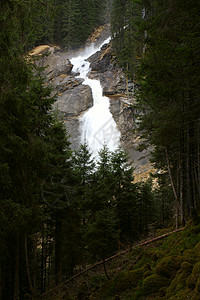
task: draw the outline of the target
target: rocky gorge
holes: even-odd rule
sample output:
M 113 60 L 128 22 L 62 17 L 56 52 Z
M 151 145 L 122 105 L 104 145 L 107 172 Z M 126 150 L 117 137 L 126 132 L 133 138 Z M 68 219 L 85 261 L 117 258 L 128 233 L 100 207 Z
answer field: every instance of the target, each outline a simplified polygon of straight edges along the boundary
M 136 173 L 143 173 L 150 169 L 150 165 L 148 160 L 149 156 L 149 151 L 138 152 L 137 149 L 139 142 L 139 135 L 133 132 L 136 122 L 136 102 L 134 96 L 134 84 L 127 81 L 121 69 L 118 64 L 112 47 L 112 43 L 110 42 L 102 46 L 100 50 L 88 58 L 91 70 L 88 77 L 92 79 L 99 79 L 103 90 L 103 95 L 109 97 L 110 101 L 110 109 L 121 135 L 121 145 L 128 154 L 131 164 L 134 166 Z M 47 83 L 53 87 L 53 94 L 57 94 L 57 100 L 54 105 L 54 109 L 57 109 L 63 119 L 70 137 L 71 145 L 72 149 L 77 150 L 80 143 L 80 132 L 79 128 L 80 124 L 79 119 L 93 104 L 93 99 L 91 90 L 88 85 L 82 84 L 84 79 L 77 78 L 77 74 L 72 71 L 73 66 L 70 60 L 72 57 L 77 56 L 82 49 L 74 51 L 66 51 L 62 50 L 58 47 L 46 45 L 39 49 L 36 48 L 31 55 L 37 54 L 36 64 L 41 67 L 44 67 L 44 71 Z M 88 45 L 91 41 L 97 44 L 106 39 L 109 35 L 109 27 L 99 29 L 94 35 L 94 39 L 90 38 Z

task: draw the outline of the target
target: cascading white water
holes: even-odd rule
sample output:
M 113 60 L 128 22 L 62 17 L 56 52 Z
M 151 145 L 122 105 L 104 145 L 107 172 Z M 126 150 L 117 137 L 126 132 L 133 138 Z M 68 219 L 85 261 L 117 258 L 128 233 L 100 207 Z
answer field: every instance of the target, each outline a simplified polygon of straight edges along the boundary
M 120 142 L 120 133 L 118 129 L 111 113 L 109 109 L 110 103 L 108 98 L 102 95 L 102 88 L 99 80 L 90 79 L 86 76 L 90 70 L 90 64 L 87 60 L 90 56 L 99 51 L 104 44 L 108 43 L 110 39 L 106 39 L 97 49 L 92 45 L 85 49 L 83 53 L 77 57 L 71 59 L 71 62 L 74 66 L 72 71 L 77 72 L 81 75 L 77 76 L 86 80 L 82 83 L 91 87 L 93 98 L 93 107 L 88 110 L 80 119 L 81 143 L 87 143 L 94 157 L 98 157 L 98 151 L 102 149 L 103 145 L 107 145 L 109 150 L 113 151 L 119 146 Z

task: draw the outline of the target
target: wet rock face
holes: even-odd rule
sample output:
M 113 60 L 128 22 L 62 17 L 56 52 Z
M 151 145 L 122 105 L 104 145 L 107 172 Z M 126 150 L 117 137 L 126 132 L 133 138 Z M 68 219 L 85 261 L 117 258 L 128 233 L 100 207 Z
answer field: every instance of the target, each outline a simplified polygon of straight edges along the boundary
M 91 63 L 90 66 L 93 72 L 103 73 L 109 70 L 113 70 L 113 66 L 111 64 L 111 58 L 112 60 L 111 51 L 111 47 L 110 43 L 103 45 L 100 51 L 97 52 L 88 59 L 89 62 Z
M 43 56 L 36 61 L 36 65 L 40 67 L 44 67 L 45 68 L 44 72 L 47 79 L 48 80 L 50 80 L 61 75 L 62 74 L 70 74 L 72 70 L 73 66 L 67 58 L 60 52 L 60 48 L 54 47 L 48 47 L 50 48 L 46 49 L 46 53 L 42 53 L 47 55 Z
M 110 96 L 110 110 L 116 122 L 121 133 L 121 145 L 128 155 L 130 163 L 135 169 L 136 173 L 137 173 L 144 169 L 146 172 L 145 165 L 149 170 L 149 150 L 144 150 L 140 153 L 137 149 L 139 145 L 140 141 L 140 137 L 138 133 L 134 132 L 134 129 L 136 129 L 136 123 L 137 121 L 135 116 L 138 113 L 134 104 L 136 100 L 129 101 L 128 102 L 126 98 L 118 96 Z
M 70 136 L 71 145 L 72 149 L 77 150 L 80 144 L 79 119 L 82 113 L 83 113 L 93 105 L 93 100 L 92 93 L 90 87 L 86 85 L 82 85 L 83 80 L 76 78 L 72 75 L 63 74 L 51 81 L 52 85 L 56 88 L 54 90 L 57 94 L 57 100 L 54 105 L 54 108 L 58 109 L 58 110 L 62 115 L 68 132 Z
M 122 71 L 118 65 L 115 56 L 114 56 L 111 44 L 110 43 L 103 46 L 100 51 L 96 53 L 89 58 L 91 69 L 89 77 L 92 78 L 99 79 L 103 88 L 103 94 L 110 98 L 110 110 L 120 131 L 121 135 L 121 144 L 127 153 L 130 161 L 133 166 L 137 169 L 147 164 L 149 159 L 149 151 L 144 151 L 140 152 L 136 150 L 139 144 L 139 135 L 132 132 L 136 127 L 136 106 L 136 102 L 134 96 L 134 83 L 129 81 L 128 83 Z
M 79 121 L 81 114 L 91 107 L 93 103 L 92 93 L 90 87 L 86 85 L 82 85 L 83 80 L 75 77 L 78 74 L 73 74 L 72 70 L 73 66 L 70 61 L 70 60 L 66 58 L 66 54 L 55 50 L 53 47 L 49 47 L 47 56 L 45 56 L 38 60 L 36 64 L 41 67 L 45 67 L 44 74 L 47 79 L 47 83 L 49 83 L 53 88 L 53 94 L 57 96 L 57 100 L 54 105 L 54 109 L 58 109 L 59 112 L 62 116 L 68 132 L 70 136 L 71 145 L 72 149 L 77 150 L 79 146 L 80 142 Z
M 89 108 L 92 107 L 93 102 L 92 93 L 90 87 L 86 85 L 82 85 L 80 82 L 74 81 L 73 80 L 72 86 L 68 87 L 67 83 L 64 87 L 63 84 L 61 87 L 57 86 L 56 88 L 61 90 L 59 94 L 56 102 L 55 105 L 62 113 L 65 117 L 70 116 L 78 117 L 81 113 L 85 111 Z
M 108 43 L 103 46 L 100 51 L 99 51 L 93 55 L 88 59 L 90 61 L 91 65 L 91 71 L 89 77 L 93 79 L 93 78 L 98 79 L 100 80 L 103 90 L 103 94 L 106 95 L 113 95 L 117 94 L 126 95 L 127 91 L 127 87 L 126 80 L 123 73 L 121 69 L 117 63 L 116 58 L 113 53 L 111 43 Z M 133 93 L 133 84 L 129 83 L 128 89 L 129 93 Z

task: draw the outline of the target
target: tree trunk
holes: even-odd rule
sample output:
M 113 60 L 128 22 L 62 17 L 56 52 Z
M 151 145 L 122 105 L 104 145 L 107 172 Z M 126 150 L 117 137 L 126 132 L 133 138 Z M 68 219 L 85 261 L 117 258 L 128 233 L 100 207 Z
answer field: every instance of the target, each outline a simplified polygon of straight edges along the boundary
M 2 300 L 2 296 L 3 284 L 3 278 L 2 274 L 1 265 L 0 266 L 0 300 Z
M 19 235 L 17 232 L 16 241 L 16 249 L 15 262 L 15 266 L 14 283 L 14 300 L 20 300 L 20 284 L 19 273 L 20 257 L 20 248 Z
M 27 237 L 25 234 L 25 251 L 26 267 L 28 280 L 31 293 L 34 294 L 34 291 L 33 286 L 31 280 L 30 269 L 28 255 L 27 241 Z
M 126 81 L 127 95 L 127 99 L 129 99 L 129 95 L 128 82 L 128 71 L 129 67 L 128 66 L 128 61 L 127 63 L 127 67 L 126 65 L 127 72 L 126 77 Z
M 36 291 L 36 281 L 37 265 L 37 236 L 36 234 L 33 240 L 33 253 L 34 259 L 33 274 L 33 290 Z
M 71 260 L 70 273 L 71 278 L 74 274 L 74 266 L 75 268 L 74 259 L 74 252 L 73 250 L 71 256 Z
M 180 220 L 182 225 L 186 225 L 183 223 L 185 223 L 184 210 L 183 192 L 183 182 L 184 184 L 183 171 L 182 160 L 181 158 L 180 165 L 180 172 L 179 170 L 180 174 L 180 197 L 179 195 L 180 199 Z
M 176 173 L 177 177 L 177 181 L 176 179 L 177 187 L 176 189 L 177 193 L 177 198 L 178 202 L 177 200 L 176 211 L 176 229 L 178 228 L 179 222 L 179 215 L 181 215 L 181 209 L 179 201 L 180 200 L 179 195 L 180 197 L 179 188 L 180 190 L 179 177 L 179 165 L 177 165 L 177 175 Z
M 162 224 L 164 227 L 165 223 L 165 202 L 162 196 Z
M 193 166 L 192 162 L 192 158 L 193 152 L 192 154 L 191 138 L 192 132 L 191 134 L 192 129 L 191 130 L 191 124 L 190 127 L 187 131 L 187 165 L 186 169 L 187 179 L 187 193 L 188 207 L 188 211 L 189 215 L 193 217 L 195 214 L 194 199 L 193 180 L 194 179 L 192 170 Z
M 60 217 L 56 211 L 56 216 L 55 241 L 55 280 L 57 285 L 60 284 L 62 276 L 62 264 L 61 255 L 62 243 L 61 228 L 61 224 Z
M 51 248 L 51 239 L 49 242 L 49 248 L 48 246 L 49 251 L 48 264 L 48 269 L 49 271 L 48 276 L 47 287 L 49 290 L 50 285 L 50 281 L 51 267 L 51 257 L 52 253 Z
M 180 206 L 177 194 L 174 183 L 172 176 L 170 165 L 168 153 L 167 148 L 165 148 L 165 152 L 166 156 L 167 166 L 170 179 L 171 184 L 175 199 L 176 203 L 176 230 L 178 227 L 178 212 L 177 207 L 181 207 Z
M 139 214 L 139 232 L 141 236 L 142 234 L 142 198 L 140 199 Z
M 43 288 L 44 292 L 46 291 L 46 287 L 47 273 L 47 262 L 48 248 L 47 250 L 48 242 L 46 237 L 46 240 L 44 244 L 45 245 L 45 249 L 44 254 L 45 252 L 44 257 L 44 273 Z
M 199 210 L 200 206 L 200 119 L 198 119 L 197 124 L 197 181 L 198 193 L 198 197 L 197 210 Z
M 104 272 L 107 279 L 109 280 L 109 277 L 107 271 L 105 260 L 103 260 L 103 262 Z
M 41 275 L 40 279 L 41 289 L 41 294 L 44 293 L 44 238 L 42 235 L 42 242 L 41 257 L 41 272 L 40 277 Z

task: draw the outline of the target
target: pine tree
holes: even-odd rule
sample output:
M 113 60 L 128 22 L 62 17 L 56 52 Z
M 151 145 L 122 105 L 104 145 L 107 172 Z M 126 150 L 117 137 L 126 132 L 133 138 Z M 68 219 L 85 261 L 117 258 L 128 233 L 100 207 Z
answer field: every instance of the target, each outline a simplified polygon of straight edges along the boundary
M 116 151 L 112 153 L 111 161 L 111 165 L 114 181 L 114 185 L 115 187 L 113 191 L 114 203 L 113 205 L 115 210 L 117 221 L 118 219 L 118 230 L 120 234 L 120 239 L 119 244 L 124 245 L 131 245 L 134 240 L 137 240 L 138 237 L 137 230 L 138 215 L 137 214 L 137 200 L 139 196 L 138 185 L 133 183 L 133 168 L 129 166 L 127 154 L 121 149 L 117 149 Z
M 74 157 L 74 170 L 76 178 L 77 204 L 77 206 L 79 210 L 79 214 L 82 221 L 82 222 L 83 228 L 89 219 L 91 213 L 90 208 L 93 196 L 93 180 L 95 169 L 95 163 L 91 153 L 90 152 L 87 145 L 85 144 L 81 144 L 78 150 L 78 151 L 75 152 Z
M 135 69 L 138 64 L 138 59 L 141 55 L 143 48 L 143 35 L 140 33 L 139 28 L 140 21 L 142 17 L 142 6 L 140 1 L 123 0 L 125 1 L 114 0 L 112 7 L 112 20 L 111 18 L 112 29 L 113 47 L 116 52 L 119 63 L 122 67 L 124 72 L 129 79 L 134 79 Z
M 44 231 L 51 216 L 40 196 L 42 182 L 53 176 L 57 179 L 63 176 L 62 172 L 66 171 L 66 159 L 70 157 L 67 148 L 69 146 L 63 125 L 54 118 L 53 114 L 48 113 L 55 99 L 50 96 L 52 90 L 45 86 L 38 70 L 33 69 L 33 65 L 26 60 L 23 50 L 30 45 L 22 38 L 24 30 L 24 24 L 28 24 L 27 15 L 21 14 L 32 8 L 26 3 L 5 1 L 0 3 L 2 16 L 1 20 L 0 49 L 1 82 L 0 87 L 0 134 L 1 138 L 0 153 L 0 179 L 2 186 L 0 190 L 1 221 L 0 236 L 2 244 L 2 251 L 0 257 L 1 281 L 1 297 L 5 299 L 23 299 L 25 293 L 34 294 L 38 289 L 38 264 L 36 260 L 38 249 L 38 241 L 42 241 L 41 256 L 42 266 L 46 267 L 44 251 L 50 234 Z M 46 275 L 41 272 L 41 284 L 44 288 Z M 48 246 L 52 246 L 49 238 Z M 50 205 L 54 199 L 50 199 Z
M 176 1 L 165 3 L 158 1 L 151 10 L 146 22 L 146 41 L 147 49 L 141 62 L 141 67 L 138 74 L 141 79 L 140 84 L 141 88 L 139 92 L 140 102 L 146 110 L 146 114 L 142 118 L 142 127 L 147 134 L 151 141 L 156 147 L 154 157 L 161 157 L 163 164 L 163 168 L 168 172 L 176 203 L 175 205 L 180 207 L 180 220 L 183 224 L 185 213 L 189 215 L 194 215 L 198 205 L 197 187 L 194 172 L 191 168 L 197 163 L 198 142 L 194 144 L 194 139 L 198 140 L 198 117 L 199 96 L 196 90 L 196 79 L 191 84 L 191 77 L 198 78 L 195 67 L 199 60 L 199 56 L 197 52 L 194 58 L 192 54 L 195 46 L 199 42 L 195 36 L 196 28 L 200 25 L 191 20 L 196 16 L 191 2 L 183 5 Z M 188 189 L 184 191 L 184 186 Z
M 174 205 L 177 209 L 177 227 L 179 222 L 184 223 L 185 216 L 194 217 L 199 208 L 199 139 L 199 95 L 198 88 L 199 77 L 197 69 L 199 62 L 199 54 L 198 47 L 199 39 L 196 34 L 199 28 L 199 22 L 197 18 L 200 5 L 192 1 L 185 3 L 175 0 L 171 1 L 132 1 L 131 6 L 127 2 L 115 1 L 113 13 L 113 30 L 114 46 L 120 62 L 125 69 L 124 62 L 128 61 L 127 57 L 132 57 L 127 69 L 132 70 L 128 76 L 136 81 L 137 95 L 140 112 L 140 120 L 139 129 L 143 138 L 153 146 L 153 159 L 157 167 L 168 173 L 170 183 L 174 196 Z M 126 33 L 131 30 L 132 47 L 126 46 L 128 42 Z M 121 9 L 124 13 L 120 16 L 120 5 L 124 5 Z M 138 10 L 133 11 L 135 4 Z

